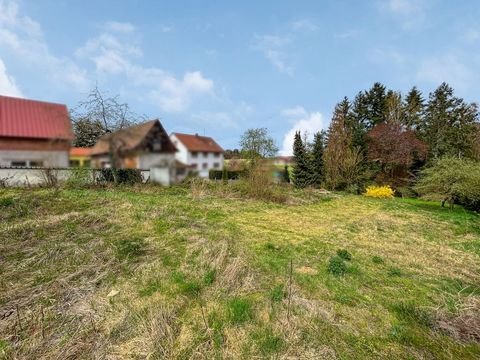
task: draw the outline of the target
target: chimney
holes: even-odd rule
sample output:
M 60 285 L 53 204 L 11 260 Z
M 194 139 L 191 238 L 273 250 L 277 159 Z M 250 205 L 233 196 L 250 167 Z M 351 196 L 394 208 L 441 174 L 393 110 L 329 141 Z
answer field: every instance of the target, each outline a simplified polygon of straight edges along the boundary
M 195 133 L 195 136 L 198 137 L 199 136 L 198 133 Z

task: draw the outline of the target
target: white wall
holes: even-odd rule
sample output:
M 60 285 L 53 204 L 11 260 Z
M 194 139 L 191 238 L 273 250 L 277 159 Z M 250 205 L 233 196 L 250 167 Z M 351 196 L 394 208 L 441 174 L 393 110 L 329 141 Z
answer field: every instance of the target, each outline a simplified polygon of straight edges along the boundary
M 138 155 L 138 165 L 140 169 L 150 169 L 154 167 L 169 167 L 171 168 L 175 166 L 175 153 L 146 153 Z
M 11 166 L 11 161 L 39 161 L 43 162 L 43 167 L 69 167 L 69 151 L 41 151 L 19 150 L 0 150 L 0 167 L 6 167 Z
M 6 186 L 16 187 L 37 186 L 45 185 L 45 170 L 39 169 L 14 169 L 0 168 L 0 181 L 5 183 Z M 67 169 L 63 168 L 58 170 L 55 169 L 51 170 L 54 175 L 58 179 L 60 183 L 64 182 L 78 169 Z M 144 183 L 150 178 L 150 171 L 146 170 L 141 172 Z M 88 171 L 91 175 L 93 180 L 93 175 L 97 171 L 93 169 L 84 169 L 81 171 Z
M 186 148 L 173 133 L 170 137 L 172 141 L 175 145 L 179 151 L 175 155 L 177 160 L 188 165 L 196 164 L 198 166 L 194 170 L 198 172 L 199 176 L 203 177 L 208 178 L 210 169 L 223 170 L 224 160 L 223 154 L 218 154 L 217 158 L 214 153 L 209 153 L 205 154 L 202 152 L 198 152 L 195 158 L 190 151 Z M 214 166 L 215 162 L 219 164 L 219 168 Z M 207 164 L 205 169 L 203 168 L 203 164 Z

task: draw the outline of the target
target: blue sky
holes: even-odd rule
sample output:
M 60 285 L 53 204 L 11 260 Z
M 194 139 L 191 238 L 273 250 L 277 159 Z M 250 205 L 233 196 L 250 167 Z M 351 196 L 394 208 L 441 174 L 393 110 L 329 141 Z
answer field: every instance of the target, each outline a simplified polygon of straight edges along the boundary
M 225 148 L 237 148 L 240 135 L 249 127 L 267 127 L 284 154 L 291 152 L 291 137 L 296 129 L 311 133 L 328 126 L 334 105 L 345 96 L 349 97 L 379 81 L 394 89 L 406 91 L 416 84 L 426 95 L 443 81 L 447 81 L 468 101 L 479 101 L 480 67 L 480 1 L 412 0 L 318 1 L 227 1 L 41 0 L 0 0 L 0 94 L 11 95 L 64 103 L 73 108 L 97 82 L 102 90 L 112 95 L 118 94 L 137 113 L 161 119 L 167 131 L 198 133 L 212 136 Z

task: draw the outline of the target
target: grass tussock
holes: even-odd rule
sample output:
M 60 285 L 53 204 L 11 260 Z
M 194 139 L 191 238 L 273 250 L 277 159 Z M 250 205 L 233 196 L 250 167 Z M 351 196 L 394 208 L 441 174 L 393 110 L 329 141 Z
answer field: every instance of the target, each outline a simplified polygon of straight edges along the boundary
M 424 201 L 397 199 L 386 200 L 355 196 L 325 194 L 313 189 L 299 191 L 286 187 L 269 185 L 269 193 L 260 192 L 262 181 L 257 178 L 230 184 L 198 182 L 168 189 L 152 186 L 142 187 L 91 188 L 0 190 L 0 358 L 119 358 L 188 359 L 275 358 L 368 359 L 372 358 L 423 359 L 477 358 L 479 354 L 480 253 L 476 245 L 480 239 L 478 216 L 459 208 L 448 210 Z M 275 192 L 284 200 L 276 201 Z

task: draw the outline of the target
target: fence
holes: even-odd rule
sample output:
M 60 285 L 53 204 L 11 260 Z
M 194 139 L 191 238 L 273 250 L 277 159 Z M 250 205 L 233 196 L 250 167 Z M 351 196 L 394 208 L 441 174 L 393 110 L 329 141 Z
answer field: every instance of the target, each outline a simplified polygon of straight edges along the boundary
M 86 173 L 85 178 L 93 183 L 98 182 L 102 169 L 70 168 L 26 168 L 4 167 L 0 167 L 0 187 L 18 187 L 41 186 L 45 186 L 50 185 L 54 182 L 63 183 L 65 182 L 80 172 L 84 174 Z M 140 170 L 142 178 L 144 183 L 150 180 L 150 170 Z

